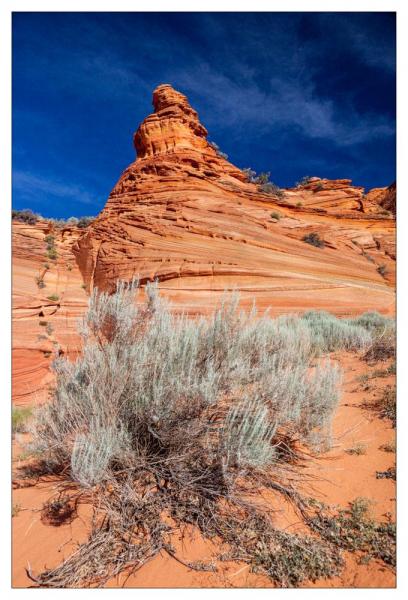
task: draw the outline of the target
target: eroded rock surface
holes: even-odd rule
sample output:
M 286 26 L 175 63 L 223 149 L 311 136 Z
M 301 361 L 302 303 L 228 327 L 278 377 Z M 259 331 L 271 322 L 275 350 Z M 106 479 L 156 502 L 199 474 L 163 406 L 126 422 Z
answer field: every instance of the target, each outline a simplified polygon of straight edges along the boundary
M 297 311 L 312 307 L 330 310 L 338 314 L 352 314 L 368 309 L 393 310 L 394 294 L 389 284 L 393 282 L 395 247 L 393 254 L 394 219 L 369 209 L 370 202 L 365 201 L 363 188 L 354 186 L 348 179 L 332 181 L 315 177 L 306 185 L 286 191 L 284 198 L 260 192 L 257 185 L 248 181 L 244 173 L 221 156 L 207 141 L 207 132 L 185 96 L 168 85 L 161 85 L 153 93 L 154 112 L 143 121 L 134 137 L 137 158 L 123 173 L 112 191 L 102 212 L 73 248 L 89 291 L 95 286 L 112 291 L 117 280 L 139 276 L 142 282 L 158 280 L 163 291 L 177 307 L 192 313 L 206 312 L 218 302 L 225 288 L 239 287 L 244 304 L 255 298 L 261 309 L 270 305 L 274 313 Z M 326 244 L 324 248 L 313 247 L 301 239 L 310 232 L 317 232 Z

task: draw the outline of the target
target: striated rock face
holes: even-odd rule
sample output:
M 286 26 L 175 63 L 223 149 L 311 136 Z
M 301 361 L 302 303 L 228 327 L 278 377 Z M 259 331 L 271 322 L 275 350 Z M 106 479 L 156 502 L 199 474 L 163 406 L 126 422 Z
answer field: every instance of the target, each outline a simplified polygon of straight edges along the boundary
M 377 209 L 381 208 L 394 214 L 396 214 L 396 184 L 394 181 L 390 186 L 382 188 L 375 188 L 369 191 L 366 197 L 368 202 L 375 205 Z
M 271 307 L 274 314 L 314 308 L 323 308 L 339 314 L 358 313 L 367 309 L 393 311 L 394 293 L 390 286 L 394 276 L 394 220 L 384 215 L 366 214 L 362 188 L 353 186 L 350 180 L 330 180 L 314 178 L 305 186 L 285 191 L 285 198 L 259 192 L 257 185 L 248 182 L 245 174 L 222 157 L 207 141 L 207 133 L 185 96 L 168 85 L 161 85 L 153 93 L 154 113 L 145 119 L 134 136 L 137 158 L 123 173 L 111 193 L 103 211 L 72 248 L 89 291 L 95 286 L 112 291 L 117 280 L 139 276 L 142 282 L 158 280 L 163 291 L 176 306 L 193 314 L 211 310 L 226 288 L 239 287 L 244 304 L 255 299 L 261 308 Z M 309 232 L 317 232 L 326 244 L 322 250 L 301 240 Z M 376 270 L 381 263 L 386 266 L 385 278 Z
M 52 375 L 49 367 L 57 352 L 73 355 L 79 350 L 79 339 L 76 332 L 78 318 L 83 314 L 87 304 L 87 295 L 82 286 L 83 280 L 71 250 L 72 245 L 82 232 L 76 228 L 68 228 L 64 230 L 54 230 L 48 222 L 42 220 L 35 225 L 12 222 L 13 285 L 12 311 L 13 329 L 12 343 L 13 401 L 17 404 L 30 404 L 45 401 L 47 394 L 47 387 L 52 381 Z M 58 256 L 56 260 L 50 260 L 47 256 L 47 245 L 44 238 L 51 234 L 55 239 L 55 246 Z

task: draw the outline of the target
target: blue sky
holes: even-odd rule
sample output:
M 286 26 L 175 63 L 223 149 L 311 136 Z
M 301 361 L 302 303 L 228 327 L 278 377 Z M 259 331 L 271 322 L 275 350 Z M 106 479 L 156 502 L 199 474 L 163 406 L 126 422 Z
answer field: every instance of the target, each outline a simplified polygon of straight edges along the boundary
M 110 192 L 125 167 L 135 159 L 131 137 L 141 121 L 152 111 L 151 92 L 159 83 L 169 83 L 187 95 L 209 133 L 236 166 L 271 172 L 271 179 L 281 187 L 291 186 L 304 175 L 350 179 L 367 188 L 389 185 L 395 178 L 395 17 L 393 13 L 13 13 L 13 208 L 29 208 L 46 216 L 62 217 L 97 214 L 103 207 Z

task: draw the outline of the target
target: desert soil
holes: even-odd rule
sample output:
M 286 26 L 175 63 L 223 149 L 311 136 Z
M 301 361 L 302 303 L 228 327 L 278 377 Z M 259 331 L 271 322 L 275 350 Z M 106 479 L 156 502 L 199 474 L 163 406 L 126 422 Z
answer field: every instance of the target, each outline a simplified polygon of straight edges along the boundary
M 326 503 L 347 507 L 348 503 L 357 497 L 367 497 L 373 502 L 372 509 L 376 519 L 384 521 L 388 512 L 395 520 L 396 498 L 395 480 L 376 478 L 376 471 L 384 471 L 395 465 L 395 454 L 380 450 L 381 445 L 395 442 L 395 432 L 390 422 L 379 418 L 375 412 L 366 406 L 380 396 L 385 386 L 395 383 L 395 375 L 373 376 L 374 371 L 385 368 L 390 362 L 380 362 L 370 366 L 358 356 L 342 352 L 331 357 L 340 363 L 343 370 L 342 397 L 333 422 L 333 445 L 330 451 L 311 461 L 305 472 L 304 492 Z M 90 525 L 91 506 L 85 504 L 78 507 L 77 517 L 69 524 L 54 526 L 43 522 L 41 512 L 44 502 L 57 496 L 60 481 L 55 477 L 28 484 L 18 478 L 18 467 L 25 463 L 21 458 L 21 440 L 17 437 L 13 444 L 14 453 L 13 466 L 15 471 L 13 498 L 13 506 L 17 508 L 17 515 L 12 518 L 13 556 L 12 582 L 14 587 L 29 587 L 33 584 L 27 576 L 25 568 L 30 568 L 34 574 L 57 565 L 74 551 L 77 543 L 86 540 Z M 132 576 L 124 573 L 108 582 L 108 587 L 203 587 L 273 587 L 273 583 L 265 576 L 249 572 L 249 567 L 242 563 L 217 563 L 217 572 L 200 572 L 187 567 L 167 554 L 160 553 Z M 389 588 L 395 586 L 396 579 L 394 570 L 373 559 L 369 564 L 359 564 L 357 556 L 345 552 L 346 565 L 341 574 L 335 578 L 303 583 L 302 587 L 316 587 Z M 180 559 L 185 562 L 211 559 L 218 550 L 211 542 L 203 539 L 197 531 L 187 528 L 175 535 L 172 542 Z M 276 511 L 276 525 L 290 531 L 301 531 L 303 527 L 291 506 L 274 497 L 268 499 Z M 364 453 L 359 455 L 345 452 L 357 445 L 364 446 Z M 366 382 L 361 380 L 367 374 Z

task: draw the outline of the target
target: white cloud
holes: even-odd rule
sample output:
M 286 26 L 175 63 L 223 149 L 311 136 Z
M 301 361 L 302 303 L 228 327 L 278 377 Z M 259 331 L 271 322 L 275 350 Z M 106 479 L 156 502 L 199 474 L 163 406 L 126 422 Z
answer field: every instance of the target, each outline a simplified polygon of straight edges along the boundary
M 91 194 L 80 186 L 73 184 L 65 184 L 52 178 L 39 176 L 28 172 L 18 170 L 13 172 L 13 191 L 18 192 L 20 197 L 26 200 L 32 200 L 41 195 L 45 195 L 49 197 L 56 197 L 85 204 L 94 205 L 95 201 Z

